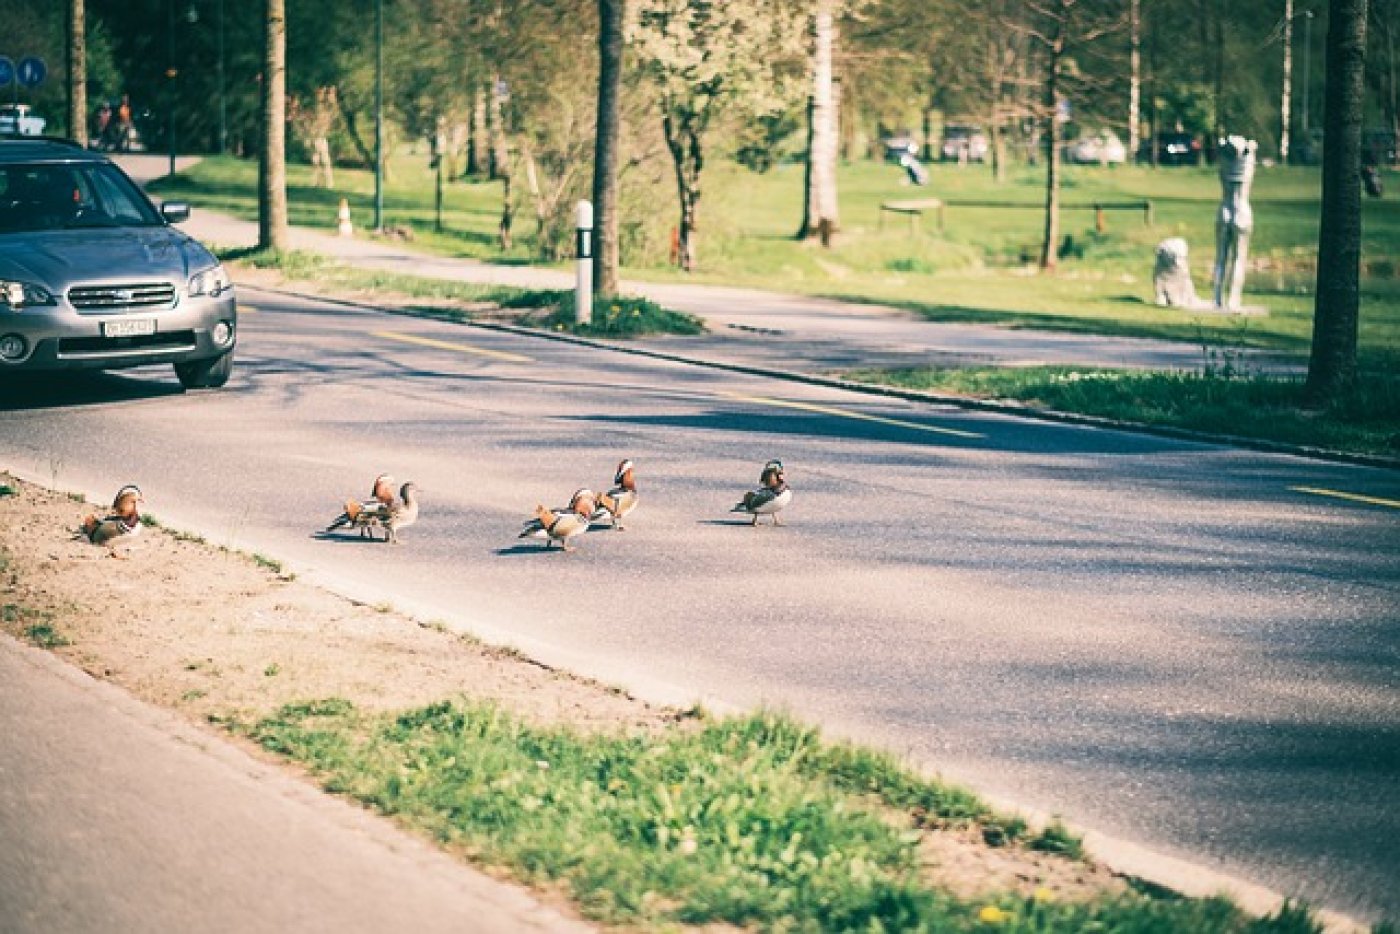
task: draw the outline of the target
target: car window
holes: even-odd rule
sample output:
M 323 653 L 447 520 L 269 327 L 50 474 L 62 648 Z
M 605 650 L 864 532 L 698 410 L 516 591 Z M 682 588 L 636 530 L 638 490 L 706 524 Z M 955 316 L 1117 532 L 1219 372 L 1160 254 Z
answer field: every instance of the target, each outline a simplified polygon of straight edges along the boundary
M 13 164 L 0 166 L 0 233 L 27 232 L 93 227 L 156 226 L 164 222 L 135 187 L 114 165 L 95 163 Z

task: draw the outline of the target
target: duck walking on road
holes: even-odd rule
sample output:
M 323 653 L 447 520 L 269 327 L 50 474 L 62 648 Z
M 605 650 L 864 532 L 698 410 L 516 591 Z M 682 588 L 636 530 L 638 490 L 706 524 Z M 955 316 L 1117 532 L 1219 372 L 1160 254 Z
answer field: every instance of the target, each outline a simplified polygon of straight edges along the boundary
M 633 460 L 625 459 L 618 464 L 614 480 L 615 486 L 606 493 L 597 497 L 598 510 L 592 518 L 599 521 L 606 515 L 614 529 L 620 531 L 625 530 L 621 520 L 636 509 L 639 499 L 635 483 Z
M 568 507 L 552 510 L 540 505 L 536 506 L 533 518 L 527 521 L 518 537 L 543 539 L 549 549 L 556 540 L 561 543 L 564 551 L 572 551 L 568 540 L 579 534 L 586 532 L 598 507 L 596 494 L 585 488 L 576 491 L 571 498 Z
M 732 508 L 731 512 L 749 514 L 753 516 L 752 525 L 757 525 L 760 516 L 767 515 L 772 517 L 774 525 L 783 525 L 778 514 L 789 505 L 792 499 L 792 491 L 786 482 L 784 468 L 780 460 L 770 460 L 764 467 L 760 476 L 760 487 L 745 494 L 741 500 Z

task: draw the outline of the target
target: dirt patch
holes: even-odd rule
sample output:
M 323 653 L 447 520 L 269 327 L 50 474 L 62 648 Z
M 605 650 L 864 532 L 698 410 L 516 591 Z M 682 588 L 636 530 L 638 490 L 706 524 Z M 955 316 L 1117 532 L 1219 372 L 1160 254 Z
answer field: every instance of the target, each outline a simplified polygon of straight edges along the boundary
M 250 721 L 293 701 L 340 696 L 365 709 L 398 709 L 458 696 L 493 701 L 530 722 L 607 731 L 658 731 L 677 728 L 678 711 L 654 706 L 592 681 L 542 667 L 510 651 L 493 648 L 403 615 L 356 603 L 280 574 L 271 562 L 212 546 L 179 531 L 147 527 L 114 557 L 73 533 L 94 506 L 0 474 L 0 579 L 4 585 L 0 632 L 47 647 L 97 678 L 113 682 L 143 700 L 179 711 L 199 723 Z M 1011 891 L 1030 897 L 1079 900 L 1122 889 L 1123 883 L 1102 868 L 1015 846 L 991 847 L 972 829 L 926 833 L 920 849 L 930 882 L 967 899 Z

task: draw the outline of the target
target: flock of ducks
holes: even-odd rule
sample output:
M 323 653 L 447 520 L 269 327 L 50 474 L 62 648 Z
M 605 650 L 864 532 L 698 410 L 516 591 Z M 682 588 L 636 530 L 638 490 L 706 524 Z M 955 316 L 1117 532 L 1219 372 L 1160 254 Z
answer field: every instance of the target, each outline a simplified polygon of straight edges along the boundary
M 603 494 L 584 487 L 574 491 L 567 506 L 551 509 L 538 504 L 531 518 L 526 521 L 518 538 L 542 540 L 548 550 L 558 541 L 565 552 L 573 550 L 569 541 L 598 523 L 607 522 L 616 532 L 625 530 L 623 520 L 635 511 L 639 503 L 633 460 L 625 459 L 618 464 L 611 488 Z M 381 532 L 385 543 L 400 544 L 399 531 L 415 523 L 419 514 L 418 486 L 412 482 L 404 483 L 395 494 L 393 477 L 382 473 L 374 479 L 368 500 L 346 500 L 343 512 L 327 526 L 325 532 L 358 532 L 361 538 L 374 540 Z M 116 548 L 136 538 L 141 528 L 140 506 L 145 502 L 141 490 L 135 485 L 124 485 L 116 494 L 109 514 L 101 518 L 96 514 L 87 515 L 76 535 L 107 549 L 113 557 L 121 557 Z M 761 470 L 758 487 L 746 493 L 729 511 L 753 516 L 750 525 L 757 525 L 761 516 L 770 516 L 774 525 L 781 525 L 780 513 L 791 503 L 793 493 L 786 481 L 783 463 L 770 459 Z

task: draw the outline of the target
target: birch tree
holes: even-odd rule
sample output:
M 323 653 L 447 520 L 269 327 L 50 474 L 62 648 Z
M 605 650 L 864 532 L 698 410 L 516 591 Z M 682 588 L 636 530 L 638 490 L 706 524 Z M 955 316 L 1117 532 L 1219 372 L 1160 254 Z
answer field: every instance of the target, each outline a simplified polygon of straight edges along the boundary
M 673 164 L 679 203 L 678 260 L 682 268 L 692 272 L 697 266 L 698 210 L 703 190 L 702 181 L 712 137 L 724 116 L 775 114 L 790 102 L 800 80 L 805 19 L 791 0 L 731 0 L 722 4 L 708 0 L 640 0 L 632 40 L 641 68 L 656 92 L 665 140 Z

